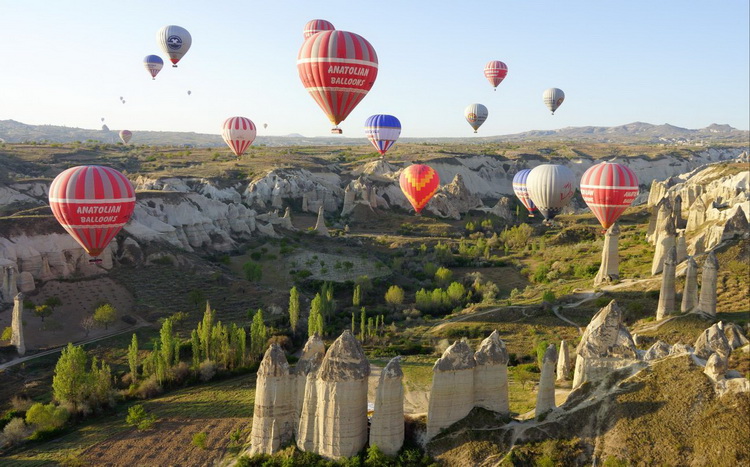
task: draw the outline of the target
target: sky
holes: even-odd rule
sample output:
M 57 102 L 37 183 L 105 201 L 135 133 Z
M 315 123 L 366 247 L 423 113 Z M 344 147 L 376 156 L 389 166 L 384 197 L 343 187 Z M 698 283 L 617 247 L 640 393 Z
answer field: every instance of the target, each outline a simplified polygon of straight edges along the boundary
M 373 88 L 341 125 L 346 137 L 364 136 L 363 123 L 371 114 L 395 114 L 402 123 L 402 137 L 464 137 L 474 135 L 463 114 L 468 104 L 483 103 L 490 112 L 477 137 L 577 126 L 614 126 L 638 121 L 699 129 L 716 122 L 747 130 L 750 126 L 750 13 L 748 0 L 539 0 L 444 1 L 440 0 L 382 0 L 375 2 L 327 0 L 206 1 L 202 0 L 96 1 L 0 0 L 0 120 L 11 119 L 26 123 L 98 129 L 103 121 L 112 129 L 219 133 L 224 118 L 241 115 L 255 121 L 261 135 L 329 136 L 330 122 L 301 84 L 296 65 L 304 24 L 313 18 L 327 19 L 338 29 L 354 32 L 369 40 L 379 56 L 379 73 Z M 192 34 L 192 46 L 176 68 L 171 67 L 156 41 L 156 31 L 168 24 L 183 26 Z M 489 60 L 501 60 L 509 66 L 508 75 L 495 92 L 482 73 Z M 567 97 L 553 117 L 544 105 L 541 93 L 550 86 L 562 89 Z M 164 68 L 154 81 L 141 63 L 147 54 L 159 54 L 165 61 Z

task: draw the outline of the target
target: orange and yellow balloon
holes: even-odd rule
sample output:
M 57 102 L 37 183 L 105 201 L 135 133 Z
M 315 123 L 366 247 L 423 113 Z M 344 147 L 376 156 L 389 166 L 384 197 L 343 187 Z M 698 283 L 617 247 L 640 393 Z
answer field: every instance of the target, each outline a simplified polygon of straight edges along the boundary
M 439 177 L 436 171 L 432 168 L 426 165 L 420 164 L 415 164 L 408 167 L 401 173 L 399 180 L 401 189 L 407 199 L 415 209 L 416 213 L 420 213 L 436 192 L 439 186 Z

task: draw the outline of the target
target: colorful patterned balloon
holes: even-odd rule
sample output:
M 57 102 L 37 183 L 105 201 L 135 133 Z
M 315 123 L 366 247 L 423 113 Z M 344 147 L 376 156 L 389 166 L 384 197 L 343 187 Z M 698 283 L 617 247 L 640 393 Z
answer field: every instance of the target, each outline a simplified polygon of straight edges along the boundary
M 147 55 L 144 59 L 143 63 L 145 68 L 151 75 L 154 80 L 156 76 L 160 71 L 163 67 L 163 60 L 159 56 L 155 55 Z
M 514 192 L 520 201 L 529 212 L 529 217 L 533 217 L 534 212 L 538 210 L 529 196 L 527 186 L 527 178 L 532 169 L 523 169 L 516 173 L 513 179 L 512 184 Z
M 489 62 L 485 66 L 484 71 L 484 75 L 496 91 L 497 86 L 502 82 L 507 75 L 508 71 L 507 66 L 503 61 L 494 60 Z
M 378 114 L 369 117 L 365 123 L 365 133 L 367 137 L 381 155 L 384 155 L 397 140 L 401 132 L 401 126 L 400 122 L 395 116 L 382 114 Z
M 239 117 L 231 117 L 225 120 L 222 127 L 222 137 L 227 144 L 236 156 L 240 157 L 252 143 L 256 137 L 257 131 L 256 126 L 249 118 Z
M 639 193 L 639 181 L 634 172 L 626 166 L 611 162 L 602 162 L 591 167 L 585 171 L 581 179 L 581 195 L 600 223 L 605 230 L 611 226 L 633 202 Z
M 427 165 L 419 164 L 415 164 L 406 168 L 401 174 L 399 180 L 401 189 L 407 199 L 412 205 L 417 213 L 420 213 L 438 189 L 439 185 L 439 177 L 436 171 Z

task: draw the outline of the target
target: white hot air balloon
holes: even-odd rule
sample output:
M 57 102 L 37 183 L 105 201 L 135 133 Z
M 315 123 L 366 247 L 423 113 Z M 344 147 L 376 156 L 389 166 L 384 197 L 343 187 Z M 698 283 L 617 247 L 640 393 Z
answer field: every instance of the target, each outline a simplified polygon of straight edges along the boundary
M 555 164 L 542 164 L 532 169 L 526 180 L 526 185 L 529 196 L 547 222 L 551 221 L 570 201 L 575 193 L 576 181 L 574 173 L 567 167 Z
M 177 67 L 177 64 L 189 50 L 192 42 L 191 34 L 185 29 L 179 26 L 173 25 L 166 25 L 157 32 L 157 42 L 173 64 L 172 67 Z
M 467 121 L 471 126 L 474 130 L 474 133 L 477 133 L 478 128 L 485 122 L 488 116 L 488 109 L 484 105 L 477 103 L 468 105 L 464 111 L 464 115 Z
M 549 108 L 553 115 L 563 102 L 565 98 L 565 94 L 561 89 L 555 88 L 550 88 L 545 90 L 543 94 L 543 100 L 545 105 Z
M 255 139 L 257 132 L 256 127 L 250 119 L 238 116 L 236 117 L 231 117 L 225 120 L 222 126 L 222 136 L 224 140 L 236 156 L 240 157 Z

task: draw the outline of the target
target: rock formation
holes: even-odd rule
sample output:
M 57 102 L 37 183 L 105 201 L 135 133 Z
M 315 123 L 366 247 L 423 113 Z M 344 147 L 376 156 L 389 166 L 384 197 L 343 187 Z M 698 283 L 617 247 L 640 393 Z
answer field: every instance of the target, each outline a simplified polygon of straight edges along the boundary
M 560 346 L 559 354 L 558 359 L 556 371 L 557 381 L 563 381 L 568 380 L 571 369 L 571 363 L 570 356 L 569 347 L 566 341 L 562 339 Z
M 656 238 L 655 251 L 651 271 L 652 275 L 662 272 L 664 265 L 664 257 L 671 248 L 676 246 L 676 232 L 674 226 L 674 219 L 668 215 L 659 226 L 660 227 L 655 234 Z
M 675 221 L 675 229 L 685 229 L 686 225 L 686 220 L 682 216 L 682 196 L 679 194 L 674 197 L 673 203 L 673 214 Z
M 660 340 L 659 340 L 651 346 L 645 354 L 643 358 L 646 361 L 651 361 L 666 357 L 672 353 L 672 347 L 668 344 Z
M 293 386 L 287 361 L 284 352 L 278 344 L 272 344 L 265 353 L 257 373 L 257 378 L 252 428 L 250 437 L 251 443 L 250 454 L 271 454 L 278 451 L 279 447 L 292 439 L 294 435 L 295 418 L 294 413 Z
M 295 419 L 299 421 L 296 426 L 296 437 L 298 445 L 304 451 L 314 451 L 315 430 L 314 432 L 317 403 L 317 387 L 316 382 L 317 372 L 325 355 L 325 346 L 323 340 L 315 334 L 309 337 L 303 349 L 302 355 L 292 372 L 294 379 L 294 389 Z
M 16 263 L 7 259 L 0 258 L 0 272 L 2 275 L 2 282 L 0 290 L 0 302 L 5 303 L 13 303 L 14 297 L 18 293 L 17 284 L 17 268 Z
M 718 262 L 714 252 L 712 251 L 708 253 L 703 266 L 703 270 L 701 278 L 701 282 L 699 302 L 696 310 L 710 317 L 715 317 L 716 315 L 718 268 Z
M 676 247 L 672 246 L 665 256 L 663 266 L 661 286 L 656 314 L 656 319 L 661 320 L 675 312 L 675 280 L 676 258 Z
M 399 361 L 401 357 L 394 357 L 385 367 L 381 373 L 376 390 L 373 415 L 371 419 L 369 441 L 370 446 L 376 445 L 384 453 L 389 456 L 395 456 L 403 445 L 405 432 L 404 415 L 404 393 L 402 381 L 403 375 Z
M 692 256 L 690 256 L 687 261 L 687 265 L 685 277 L 685 284 L 682 295 L 681 308 L 681 313 L 689 313 L 698 305 L 698 288 L 697 279 L 698 267 L 696 262 Z
M 718 381 L 724 378 L 727 371 L 727 361 L 718 354 L 713 352 L 708 359 L 705 366 L 704 373 L 710 377 L 713 381 Z
M 360 451 L 368 441 L 367 395 L 370 367 L 360 343 L 347 329 L 332 345 L 327 352 L 319 369 L 316 384 L 317 399 L 315 423 L 315 452 L 324 457 L 334 459 L 352 456 Z
M 555 368 L 558 358 L 558 353 L 554 344 L 550 344 L 544 354 L 539 385 L 538 388 L 537 399 L 535 411 L 535 418 L 556 407 L 555 396 Z
M 604 244 L 601 264 L 598 272 L 594 279 L 594 287 L 605 283 L 610 283 L 619 280 L 619 257 L 618 248 L 620 231 L 618 223 L 614 223 L 607 231 L 604 238 Z
M 693 232 L 697 230 L 705 223 L 706 219 L 706 212 L 707 208 L 702 198 L 698 197 L 695 202 L 691 205 L 688 213 L 688 217 L 686 225 L 686 232 Z
M 476 364 L 472 350 L 465 341 L 457 341 L 444 351 L 433 367 L 433 377 L 428 409 L 427 430 L 426 436 L 429 441 L 443 429 L 466 416 L 472 409 L 474 405 L 474 371 Z
M 329 232 L 325 223 L 324 210 L 322 206 L 318 209 L 318 215 L 314 229 L 317 234 L 323 236 L 329 236 Z
M 676 263 L 679 264 L 683 262 L 688 257 L 687 248 L 687 244 L 683 229 L 678 232 L 678 236 L 676 240 Z
M 706 360 L 714 353 L 718 354 L 722 359 L 726 360 L 731 353 L 732 349 L 718 322 L 707 329 L 699 336 L 694 345 L 694 354 L 698 357 Z
M 720 328 L 721 328 L 725 335 L 731 348 L 736 349 L 747 345 L 750 341 L 743 335 L 741 327 L 735 323 L 730 322 L 726 323 L 722 322 L 718 322 Z
M 614 299 L 593 317 L 586 329 L 576 350 L 576 358 L 573 388 L 580 386 L 583 382 L 600 380 L 613 370 L 627 366 L 637 361 L 636 347 L 628 330 L 622 323 L 622 311 Z
M 14 299 L 14 305 L 12 314 L 11 327 L 12 332 L 11 337 L 10 345 L 15 346 L 18 354 L 21 356 L 25 355 L 26 348 L 25 347 L 23 326 L 24 298 L 24 293 L 18 293 Z
M 658 241 L 664 230 L 664 224 L 666 220 L 672 218 L 672 207 L 671 202 L 668 196 L 666 196 L 653 208 L 647 234 L 647 241 L 655 245 L 658 244 Z M 673 221 L 671 226 L 674 226 Z
M 474 406 L 504 414 L 509 414 L 508 380 L 507 373 L 508 354 L 504 343 L 500 338 L 496 329 L 490 336 L 483 340 L 474 355 L 476 365 L 474 371 Z

